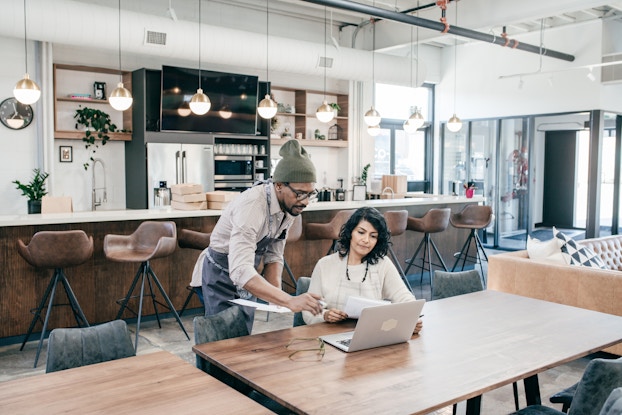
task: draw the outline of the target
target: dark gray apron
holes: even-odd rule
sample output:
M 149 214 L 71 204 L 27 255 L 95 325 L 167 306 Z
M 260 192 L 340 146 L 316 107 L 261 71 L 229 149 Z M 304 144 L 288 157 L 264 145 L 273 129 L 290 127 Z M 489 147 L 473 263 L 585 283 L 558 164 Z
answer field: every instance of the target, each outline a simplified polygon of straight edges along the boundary
M 219 253 L 208 247 L 207 253 L 203 267 L 202 278 L 202 286 L 205 308 L 205 316 L 213 315 L 232 306 L 237 306 L 228 301 L 239 298 L 251 300 L 257 300 L 254 296 L 242 288 L 234 285 L 229 276 L 228 263 L 228 254 Z M 269 184 L 266 188 L 266 198 L 268 206 L 269 226 L 269 234 L 259 241 L 256 248 L 254 265 L 256 269 L 259 265 L 262 257 L 270 244 L 285 238 L 286 233 L 282 232 L 278 239 L 270 237 L 273 219 L 270 214 L 271 188 Z M 246 318 L 246 322 L 249 333 L 251 333 L 254 319 L 254 314 L 255 308 L 251 307 L 241 307 Z

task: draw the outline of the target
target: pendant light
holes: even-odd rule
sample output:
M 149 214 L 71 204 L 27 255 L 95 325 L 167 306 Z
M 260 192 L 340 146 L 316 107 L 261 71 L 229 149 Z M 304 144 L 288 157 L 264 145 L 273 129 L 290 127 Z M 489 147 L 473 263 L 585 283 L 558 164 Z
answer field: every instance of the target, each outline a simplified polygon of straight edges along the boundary
M 119 15 L 118 20 L 118 32 L 119 46 L 118 50 L 119 56 L 119 73 L 122 81 L 118 83 L 117 86 L 112 92 L 109 97 L 109 102 L 113 109 L 120 111 L 124 111 L 131 107 L 133 100 L 132 96 L 130 91 L 124 87 L 122 80 L 121 51 L 121 0 L 118 0 L 118 11 Z
M 198 88 L 196 93 L 192 97 L 189 104 L 191 110 L 194 114 L 199 115 L 203 115 L 207 113 L 211 107 L 211 102 L 209 98 L 203 91 L 201 83 L 201 30 L 201 6 L 202 0 L 199 0 L 199 61 L 198 84 Z
M 418 129 L 422 127 L 425 121 L 422 115 L 418 106 L 415 106 L 414 112 L 410 115 L 409 119 L 404 122 L 403 127 L 404 131 L 409 134 L 415 133 Z M 416 58 L 417 60 L 415 84 L 417 88 L 419 85 L 418 79 L 419 59 L 419 27 L 417 27 L 416 46 Z M 413 55 L 412 51 L 413 35 L 413 29 L 411 25 L 411 70 L 410 72 L 411 88 L 413 88 L 412 77 L 412 59 Z M 419 7 L 419 0 L 417 3 L 417 10 Z M 418 18 L 418 11 L 417 16 Z
M 375 127 L 379 125 L 381 120 L 381 117 L 377 110 L 374 108 L 375 98 L 375 31 L 375 21 L 372 17 L 371 21 L 373 26 L 372 34 L 373 32 L 372 51 L 372 105 L 370 109 L 366 112 L 364 116 L 364 120 L 367 125 L 371 127 Z M 370 132 L 368 128 L 368 132 L 372 135 L 374 135 Z M 375 1 L 374 6 L 375 8 Z
M 316 111 L 316 116 L 320 122 L 327 123 L 334 119 L 334 111 L 332 107 L 327 103 L 326 94 L 326 65 L 327 56 L 326 52 L 327 32 L 327 20 L 326 5 L 324 11 L 324 60 L 325 58 L 324 67 L 324 99 L 322 105 L 319 106 Z
M 25 60 L 25 73 L 24 78 L 17 82 L 13 91 L 15 98 L 21 103 L 25 105 L 29 105 L 37 102 L 41 95 L 41 91 L 39 87 L 35 82 L 31 80 L 28 71 L 27 37 L 26 0 L 23 1 L 24 10 L 24 38 Z
M 258 113 L 262 118 L 267 119 L 271 119 L 276 115 L 277 111 L 277 104 L 271 97 L 269 93 L 267 93 L 264 98 L 259 104 L 257 109 Z M 266 82 L 269 82 L 269 0 L 266 0 Z
M 455 109 L 456 105 L 456 100 L 457 78 L 457 38 L 454 34 L 454 97 L 454 113 L 452 117 L 448 121 L 446 126 L 449 131 L 453 132 L 457 132 L 461 130 L 462 126 L 462 121 L 457 117 Z M 455 9 L 456 16 L 455 19 L 455 24 L 457 27 L 458 13 L 458 2 L 455 2 L 456 11 Z

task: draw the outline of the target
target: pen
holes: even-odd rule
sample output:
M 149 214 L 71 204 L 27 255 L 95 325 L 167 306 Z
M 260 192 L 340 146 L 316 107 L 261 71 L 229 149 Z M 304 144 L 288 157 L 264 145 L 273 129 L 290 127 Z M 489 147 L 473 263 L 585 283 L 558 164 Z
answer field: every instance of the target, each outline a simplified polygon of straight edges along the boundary
M 319 300 L 320 307 L 321 306 L 324 310 L 327 306 L 327 303 L 325 301 L 321 300 Z
M 420 318 L 424 316 L 424 314 L 420 314 L 419 317 Z

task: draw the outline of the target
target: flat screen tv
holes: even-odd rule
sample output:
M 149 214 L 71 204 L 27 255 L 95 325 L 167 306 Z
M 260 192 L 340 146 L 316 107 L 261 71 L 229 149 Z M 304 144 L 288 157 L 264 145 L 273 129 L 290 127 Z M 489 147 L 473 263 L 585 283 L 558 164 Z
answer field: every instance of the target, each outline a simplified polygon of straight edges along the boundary
M 199 86 L 199 70 L 167 66 L 162 66 L 161 131 L 178 131 L 245 134 L 257 134 L 258 77 L 247 75 L 201 70 L 201 87 L 212 103 L 210 109 L 205 115 L 196 115 L 189 110 L 189 102 Z

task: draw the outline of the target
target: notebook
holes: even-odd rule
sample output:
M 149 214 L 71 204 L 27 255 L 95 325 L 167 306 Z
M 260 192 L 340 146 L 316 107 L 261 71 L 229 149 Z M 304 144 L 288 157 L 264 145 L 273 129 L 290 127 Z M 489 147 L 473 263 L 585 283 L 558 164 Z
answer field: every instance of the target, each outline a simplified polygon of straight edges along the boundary
M 351 352 L 406 342 L 411 338 L 417 322 L 425 303 L 425 299 L 414 301 L 367 307 L 362 310 L 354 331 L 321 336 L 323 341 L 345 352 Z

